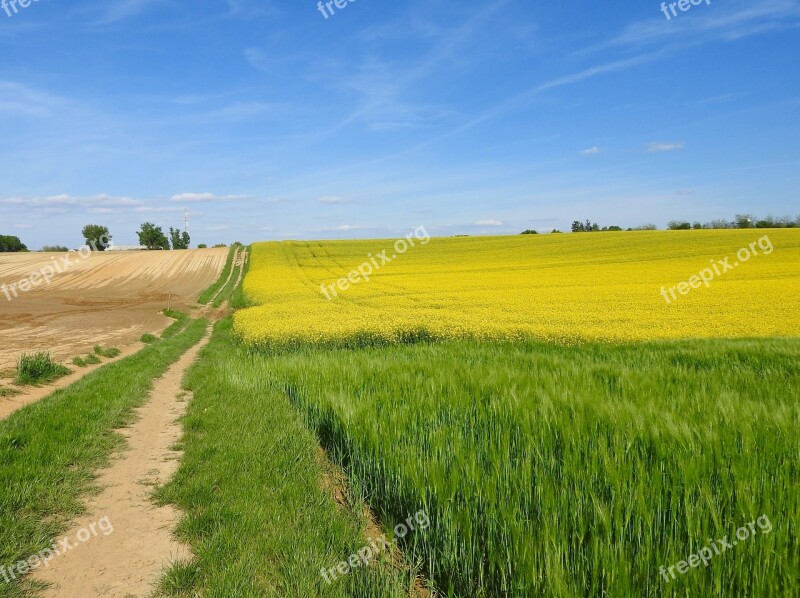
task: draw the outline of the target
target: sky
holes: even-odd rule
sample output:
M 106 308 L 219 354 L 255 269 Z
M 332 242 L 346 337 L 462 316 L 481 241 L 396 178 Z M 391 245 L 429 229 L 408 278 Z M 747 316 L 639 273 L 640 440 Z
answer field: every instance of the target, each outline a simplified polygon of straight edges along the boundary
M 314 0 L 33 0 L 27 8 L 7 0 L 0 10 L 0 234 L 17 235 L 32 249 L 55 244 L 78 247 L 85 223 L 108 225 L 116 245 L 136 244 L 139 225 L 147 220 L 165 228 L 183 226 L 187 208 L 193 244 L 298 239 L 394 238 L 423 225 L 433 236 L 517 234 L 524 230 L 568 230 L 574 219 L 628 227 L 677 219 L 706 221 L 739 213 L 800 215 L 800 0 L 705 0 L 675 14 L 656 0 L 541 2 L 520 1 L 358 0 L 325 7 Z

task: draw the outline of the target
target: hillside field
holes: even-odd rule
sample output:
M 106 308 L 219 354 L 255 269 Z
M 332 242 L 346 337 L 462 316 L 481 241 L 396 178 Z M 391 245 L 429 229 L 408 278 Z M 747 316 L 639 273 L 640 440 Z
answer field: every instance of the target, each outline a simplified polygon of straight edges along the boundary
M 236 313 L 236 329 L 248 343 L 265 344 L 304 342 L 359 343 L 366 340 L 391 341 L 409 338 L 508 340 L 535 339 L 562 342 L 595 341 L 642 341 L 658 339 L 800 336 L 800 233 L 795 230 L 726 230 L 611 233 L 480 238 L 413 239 L 415 246 L 398 255 L 394 240 L 265 243 L 254 245 L 251 274 L 245 281 L 244 292 L 260 306 Z M 372 274 L 331 290 L 330 285 L 367 265 L 372 265 Z M 705 271 L 707 285 L 698 279 L 699 288 L 689 287 L 690 278 Z M 683 282 L 690 291 L 682 295 L 676 287 Z M 745 262 L 736 255 L 742 248 L 749 254 Z M 385 251 L 389 262 L 374 258 Z

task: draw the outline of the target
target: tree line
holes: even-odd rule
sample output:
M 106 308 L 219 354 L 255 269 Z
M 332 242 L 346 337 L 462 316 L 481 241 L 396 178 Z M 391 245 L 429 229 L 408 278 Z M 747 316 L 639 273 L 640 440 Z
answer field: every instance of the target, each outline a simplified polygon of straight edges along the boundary
M 716 219 L 703 223 L 698 221 L 692 222 L 684 220 L 673 220 L 668 223 L 667 230 L 733 229 L 773 228 L 800 228 L 800 215 L 795 218 L 787 217 L 776 218 L 771 215 L 759 218 L 751 214 L 737 214 L 731 221 L 724 219 Z M 571 226 L 572 233 L 593 232 L 637 231 L 658 230 L 656 224 L 646 224 L 625 229 L 616 225 L 600 227 L 596 222 L 589 220 L 582 222 L 576 219 Z M 521 233 L 522 235 L 539 234 L 536 230 L 529 229 Z M 554 229 L 551 233 L 561 233 L 561 230 Z
M 164 233 L 163 229 L 150 222 L 144 222 L 137 232 L 140 245 L 150 250 L 178 250 L 189 249 L 191 240 L 188 232 L 170 227 L 168 235 Z M 83 227 L 81 232 L 86 244 L 96 251 L 105 251 L 111 244 L 112 236 L 107 226 L 90 224 Z M 0 252 L 25 252 L 29 251 L 25 244 L 16 236 L 0 235 Z M 48 252 L 66 252 L 70 250 L 66 247 L 57 245 L 51 246 L 45 245 L 42 250 Z M 207 248 L 206 244 L 200 244 L 197 248 Z M 214 247 L 224 247 L 224 244 L 219 244 Z

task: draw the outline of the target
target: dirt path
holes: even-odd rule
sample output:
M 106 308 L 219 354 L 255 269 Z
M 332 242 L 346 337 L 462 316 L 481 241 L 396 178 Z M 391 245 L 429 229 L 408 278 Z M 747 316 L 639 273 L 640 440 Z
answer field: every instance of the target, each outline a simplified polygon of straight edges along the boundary
M 234 274 L 239 256 L 239 249 L 237 248 L 234 253 L 231 263 L 231 268 L 229 272 L 228 276 L 222 286 L 218 290 L 211 298 L 208 302 L 208 305 L 212 305 L 216 299 L 224 290 Z
M 180 518 L 179 512 L 171 506 L 157 508 L 150 498 L 153 486 L 165 483 L 176 471 L 180 455 L 170 448 L 181 437 L 181 426 L 176 420 L 184 413 L 189 397 L 181 389 L 181 382 L 185 372 L 209 339 L 208 335 L 171 367 L 163 377 L 155 381 L 149 402 L 137 411 L 138 419 L 131 427 L 121 431 L 127 440 L 127 450 L 107 469 L 100 473 L 98 481 L 104 491 L 87 501 L 87 514 L 79 519 L 64 537 L 81 539 L 81 532 L 102 521 L 106 529 L 113 525 L 113 532 L 92 534 L 91 538 L 52 560 L 47 568 L 39 568 L 33 575 L 34 579 L 54 584 L 42 595 L 50 597 L 113 597 L 149 596 L 164 569 L 172 562 L 190 557 L 189 549 L 174 539 L 173 532 Z

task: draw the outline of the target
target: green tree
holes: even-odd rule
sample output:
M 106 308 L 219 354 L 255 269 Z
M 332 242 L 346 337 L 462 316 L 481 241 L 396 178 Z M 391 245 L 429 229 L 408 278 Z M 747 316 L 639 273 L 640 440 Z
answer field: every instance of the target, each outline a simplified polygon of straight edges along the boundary
M 140 230 L 137 233 L 140 245 L 144 246 L 151 250 L 169 250 L 170 248 L 169 241 L 161 228 L 150 222 L 142 223 Z
M 95 251 L 105 251 L 111 243 L 112 238 L 107 227 L 100 225 L 90 224 L 83 227 L 82 234 L 85 240 L 85 244 Z
M 691 230 L 692 226 L 690 222 L 686 221 L 681 221 L 673 220 L 668 223 L 668 230 Z
M 28 251 L 27 247 L 23 244 L 17 236 L 0 235 L 0 252 L 24 252 Z
M 736 214 L 734 220 L 735 228 L 745 229 L 754 227 L 755 217 L 749 214 Z
M 185 231 L 181 232 L 180 230 L 170 227 L 169 232 L 170 237 L 172 246 L 172 249 L 176 250 L 183 249 L 189 249 L 190 242 L 190 238 L 189 233 Z

